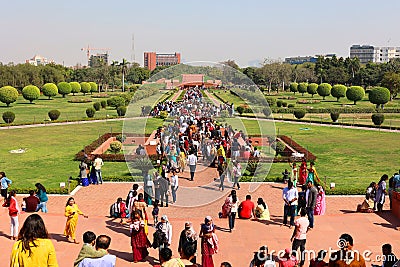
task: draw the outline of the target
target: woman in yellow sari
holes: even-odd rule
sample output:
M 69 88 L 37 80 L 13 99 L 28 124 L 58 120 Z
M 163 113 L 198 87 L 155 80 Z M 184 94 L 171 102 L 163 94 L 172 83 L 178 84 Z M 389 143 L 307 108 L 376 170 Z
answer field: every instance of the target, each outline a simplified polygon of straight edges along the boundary
M 65 217 L 67 217 L 66 226 L 64 231 L 64 235 L 68 238 L 68 241 L 70 237 L 76 245 L 80 243 L 76 241 L 76 237 L 75 233 L 79 215 L 83 215 L 86 219 L 87 218 L 89 217 L 83 213 L 78 207 L 75 203 L 74 197 L 70 197 L 67 202 L 65 210 Z
M 179 170 L 180 172 L 184 172 L 186 165 L 187 157 L 186 159 L 186 154 L 184 150 L 183 146 L 181 146 L 179 156 Z

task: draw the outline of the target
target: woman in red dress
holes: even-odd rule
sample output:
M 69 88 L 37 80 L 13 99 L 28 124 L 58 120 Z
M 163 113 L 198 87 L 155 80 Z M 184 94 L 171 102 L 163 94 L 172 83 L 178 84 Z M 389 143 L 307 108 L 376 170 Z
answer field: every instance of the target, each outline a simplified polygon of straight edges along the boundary
M 299 173 L 299 177 L 298 184 L 301 185 L 305 184 L 306 183 L 307 175 L 307 163 L 304 158 L 303 160 L 300 167 Z
M 201 246 L 202 262 L 202 266 L 205 267 L 214 267 L 213 258 L 212 259 L 213 254 L 217 253 L 218 249 L 218 241 L 217 237 L 215 233 L 215 227 L 213 223 L 212 219 L 210 216 L 206 216 L 204 224 L 201 224 L 201 229 L 199 237 L 201 238 Z
M 131 243 L 133 255 L 133 260 L 135 263 L 139 261 L 143 261 L 149 254 L 147 248 L 151 245 L 149 240 L 147 238 L 144 228 L 144 222 L 141 218 L 140 211 L 134 211 L 132 214 L 132 222 L 130 226 L 131 236 Z

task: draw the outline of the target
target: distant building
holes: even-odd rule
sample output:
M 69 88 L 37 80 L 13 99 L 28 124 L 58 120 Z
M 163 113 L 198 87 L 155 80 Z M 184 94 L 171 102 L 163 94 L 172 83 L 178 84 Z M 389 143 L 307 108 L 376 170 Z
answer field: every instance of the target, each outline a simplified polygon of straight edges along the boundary
M 181 57 L 180 53 L 169 54 L 165 54 L 153 52 L 145 52 L 144 55 L 144 67 L 152 71 L 153 70 L 158 66 L 170 66 L 180 64 L 181 58 Z
M 90 55 L 90 57 L 88 62 L 88 66 L 91 67 L 98 67 L 103 64 L 108 65 L 108 53 L 100 53 L 102 54 Z
M 287 63 L 293 65 L 307 63 L 307 62 L 312 63 L 316 63 L 318 58 L 318 57 L 331 58 L 336 55 L 334 54 L 328 54 L 324 55 L 307 56 L 303 56 L 291 57 L 285 58 L 285 63 Z
M 25 60 L 27 61 L 25 62 L 36 66 L 49 64 L 50 63 L 54 63 L 54 61 L 52 60 L 48 60 L 48 59 L 43 57 L 39 55 L 35 55 L 32 59 Z
M 352 45 L 350 48 L 350 58 L 355 58 L 355 57 L 359 58 L 360 62 L 365 64 L 369 62 L 380 63 L 386 63 L 395 58 L 400 58 L 400 47 L 380 47 L 369 45 Z

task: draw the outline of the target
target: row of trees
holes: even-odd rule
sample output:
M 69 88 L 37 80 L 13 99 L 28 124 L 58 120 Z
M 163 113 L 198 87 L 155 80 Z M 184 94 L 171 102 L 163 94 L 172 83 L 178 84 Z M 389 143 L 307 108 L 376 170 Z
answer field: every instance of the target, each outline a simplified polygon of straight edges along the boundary
M 42 66 L 35 66 L 27 63 L 14 65 L 13 63 L 5 65 L 0 63 L 0 87 L 8 85 L 21 89 L 28 85 L 33 85 L 40 87 L 47 83 L 53 83 L 57 84 L 61 82 L 70 82 L 74 81 L 78 82 L 91 81 L 95 81 L 101 88 L 105 90 L 117 88 L 121 88 L 125 89 L 125 82 L 132 84 L 140 84 L 149 78 L 151 74 L 149 70 L 141 67 L 136 63 L 131 64 L 124 59 L 120 62 L 114 61 L 109 65 L 101 62 L 92 68 L 70 68 L 55 64 L 49 64 Z M 154 73 L 158 72 L 162 68 L 158 68 Z
M 37 86 L 33 85 L 28 85 L 23 88 L 21 92 L 23 97 L 31 103 L 39 98 L 41 93 L 50 99 L 58 94 L 62 95 L 64 97 L 71 93 L 74 95 L 81 92 L 84 94 L 96 92 L 98 91 L 98 85 L 94 82 L 80 82 L 82 83 L 74 82 L 69 83 L 65 82 L 61 82 L 57 84 L 51 83 L 47 83 L 42 86 L 40 90 Z M 4 86 L 0 88 L 0 102 L 4 103 L 8 106 L 17 100 L 19 93 L 17 89 L 11 86 Z
M 336 98 L 339 103 L 340 98 L 346 97 L 349 101 L 354 101 L 354 104 L 363 99 L 365 95 L 365 91 L 363 87 L 359 86 L 352 86 L 348 87 L 341 84 L 337 84 L 332 86 L 328 83 L 320 83 L 322 84 L 311 83 L 309 84 L 304 82 L 302 83 L 291 83 L 289 87 L 291 92 L 295 93 L 298 92 L 303 94 L 308 93 L 312 95 L 312 98 L 316 93 L 324 98 L 330 95 Z M 372 103 L 383 108 L 383 105 L 391 100 L 391 95 L 390 90 L 384 87 L 375 87 L 370 89 L 368 94 L 369 100 Z

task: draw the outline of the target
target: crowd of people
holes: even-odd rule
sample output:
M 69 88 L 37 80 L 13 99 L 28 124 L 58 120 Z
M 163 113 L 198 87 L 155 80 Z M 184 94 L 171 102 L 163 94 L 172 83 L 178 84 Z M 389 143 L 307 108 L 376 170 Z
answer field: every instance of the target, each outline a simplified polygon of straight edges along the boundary
M 90 184 L 94 184 L 98 185 L 103 183 L 102 173 L 101 169 L 104 164 L 104 163 L 102 159 L 99 155 L 92 156 L 88 156 L 82 149 L 82 151 L 84 155 L 78 167 L 79 167 L 79 174 L 80 182 L 82 186 L 87 186 Z

